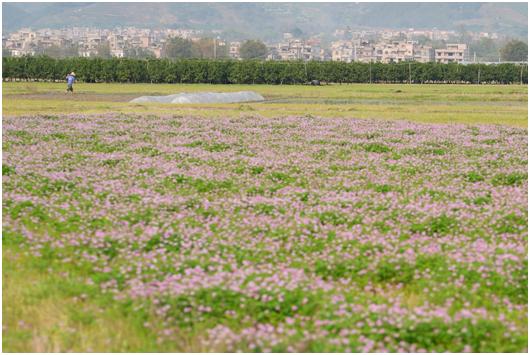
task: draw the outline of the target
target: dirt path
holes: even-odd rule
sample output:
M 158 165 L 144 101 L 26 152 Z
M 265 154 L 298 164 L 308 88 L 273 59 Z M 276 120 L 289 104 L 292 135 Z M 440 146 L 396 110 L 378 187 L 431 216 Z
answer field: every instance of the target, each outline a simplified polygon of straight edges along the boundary
M 60 100 L 83 101 L 113 102 L 127 102 L 133 99 L 143 95 L 135 94 L 107 94 L 85 93 L 65 94 L 61 92 L 54 92 L 52 93 L 30 94 L 8 94 L 3 96 L 4 100 L 15 99 L 15 98 L 29 100 L 33 99 L 38 100 Z

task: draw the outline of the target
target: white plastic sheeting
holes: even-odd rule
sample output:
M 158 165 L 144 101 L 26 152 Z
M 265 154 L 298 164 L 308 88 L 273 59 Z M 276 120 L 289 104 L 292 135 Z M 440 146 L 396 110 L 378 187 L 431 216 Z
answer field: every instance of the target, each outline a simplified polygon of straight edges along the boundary
M 132 103 L 164 103 L 183 104 L 206 103 L 232 103 L 256 101 L 265 101 L 262 95 L 252 91 L 242 91 L 238 92 L 217 93 L 211 92 L 183 93 L 164 96 L 142 96 L 129 101 Z

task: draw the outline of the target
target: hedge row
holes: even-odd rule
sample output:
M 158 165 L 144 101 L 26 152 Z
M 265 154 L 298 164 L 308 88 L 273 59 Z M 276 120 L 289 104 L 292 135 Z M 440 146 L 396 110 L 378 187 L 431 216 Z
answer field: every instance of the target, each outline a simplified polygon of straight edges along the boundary
M 77 58 L 57 59 L 46 57 L 3 57 L 3 80 L 33 80 L 52 81 L 63 80 L 68 72 L 75 71 L 78 79 L 84 82 L 157 83 L 194 83 L 235 84 L 300 84 L 315 80 L 336 83 L 467 83 L 499 83 L 504 84 L 527 83 L 528 70 L 526 65 L 508 64 L 487 65 L 483 64 L 470 64 L 406 63 L 391 64 L 375 63 L 371 64 L 354 62 L 350 63 L 337 62 L 263 61 L 205 60 L 191 59 L 181 60 L 155 59 L 141 60 L 124 58 L 102 59 Z

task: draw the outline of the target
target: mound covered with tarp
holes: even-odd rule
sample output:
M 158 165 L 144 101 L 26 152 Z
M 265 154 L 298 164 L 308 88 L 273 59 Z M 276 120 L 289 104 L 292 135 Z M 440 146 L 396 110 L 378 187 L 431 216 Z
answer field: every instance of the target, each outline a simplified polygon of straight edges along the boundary
M 132 103 L 164 103 L 183 104 L 206 103 L 233 103 L 257 101 L 265 101 L 262 95 L 252 91 L 242 91 L 238 92 L 218 93 L 212 92 L 182 93 L 164 96 L 142 96 L 129 101 Z

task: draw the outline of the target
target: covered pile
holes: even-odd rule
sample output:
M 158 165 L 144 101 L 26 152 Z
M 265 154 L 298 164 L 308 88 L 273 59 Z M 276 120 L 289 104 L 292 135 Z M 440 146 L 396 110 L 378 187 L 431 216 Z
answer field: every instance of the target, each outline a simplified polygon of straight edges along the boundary
M 196 103 L 232 103 L 256 101 L 265 101 L 262 95 L 252 91 L 239 91 L 241 92 L 217 93 L 209 92 L 187 93 L 183 93 L 164 96 L 142 96 L 129 101 L 132 103 L 149 103 L 151 102 L 158 103 L 191 104 Z

